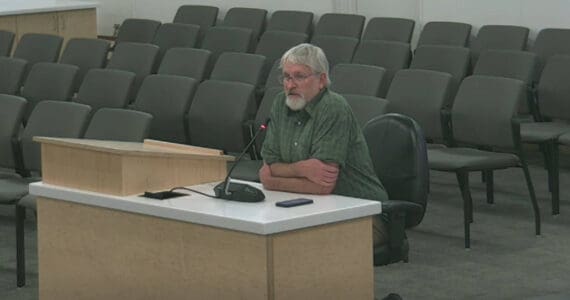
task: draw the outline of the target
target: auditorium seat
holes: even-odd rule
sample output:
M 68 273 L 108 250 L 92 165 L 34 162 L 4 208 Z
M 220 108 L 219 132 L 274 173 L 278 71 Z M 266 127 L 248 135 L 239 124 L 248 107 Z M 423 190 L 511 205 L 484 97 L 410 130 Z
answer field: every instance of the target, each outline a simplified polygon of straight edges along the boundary
M 282 10 L 277 10 L 272 13 L 267 25 L 266 31 L 280 31 L 300 33 L 307 34 L 305 35 L 310 36 L 312 32 L 314 13 L 306 11 Z
M 331 13 L 324 13 L 319 19 L 315 27 L 314 36 L 323 36 L 321 35 L 330 36 L 339 36 L 351 38 L 360 39 L 365 21 L 365 17 L 361 15 L 353 14 Z
M 411 19 L 384 17 L 376 17 L 369 20 L 363 34 L 362 40 L 380 40 L 410 43 L 415 24 L 415 21 Z
M 74 65 L 79 67 L 73 89 L 74 92 L 78 90 L 85 75 L 90 69 L 105 67 L 110 46 L 109 42 L 99 39 L 73 38 L 68 41 L 60 59 L 60 63 Z
M 178 8 L 173 21 L 174 23 L 178 23 L 198 25 L 200 28 L 197 44 L 200 45 L 203 38 L 207 30 L 211 27 L 215 25 L 219 11 L 218 7 L 202 5 L 183 5 Z
M 9 57 L 11 53 L 15 34 L 12 32 L 4 30 L 0 30 L 0 57 L 5 56 L 5 57 Z
M 205 49 L 185 48 L 171 48 L 166 53 L 162 60 L 157 72 L 157 74 L 170 75 L 175 75 L 189 77 L 194 79 L 198 82 L 200 82 L 205 78 L 208 64 L 210 60 L 211 52 Z
M 371 96 L 377 97 L 379 95 L 382 83 L 384 77 L 385 69 L 377 66 L 357 64 L 349 64 L 344 63 L 335 65 L 330 74 L 331 84 L 330 89 L 341 94 L 351 94 Z
M 74 100 L 76 102 L 91 106 L 94 112 L 103 107 L 116 108 L 124 108 L 128 103 L 130 93 L 135 76 L 132 72 L 118 70 L 104 69 L 91 69 L 86 75 Z
M 120 26 L 117 35 L 115 42 L 115 45 L 126 42 L 143 43 L 151 43 L 154 37 L 157 30 L 161 24 L 161 22 L 155 20 L 145 19 L 130 18 L 124 20 Z
M 27 62 L 25 60 L 21 59 L 4 57 L 0 57 L 0 94 L 6 94 L 15 95 L 19 92 L 24 80 L 24 74 Z
M 439 45 L 463 47 L 467 47 L 469 41 L 471 30 L 471 25 L 459 22 L 441 22 L 435 21 L 426 23 L 421 32 L 418 40 L 417 47 L 425 45 Z
M 26 68 L 24 74 L 24 78 L 26 78 L 33 65 L 40 62 L 56 62 L 59 57 L 62 44 L 63 38 L 59 36 L 48 34 L 27 33 L 22 36 L 14 51 L 13 57 L 23 59 L 27 61 Z

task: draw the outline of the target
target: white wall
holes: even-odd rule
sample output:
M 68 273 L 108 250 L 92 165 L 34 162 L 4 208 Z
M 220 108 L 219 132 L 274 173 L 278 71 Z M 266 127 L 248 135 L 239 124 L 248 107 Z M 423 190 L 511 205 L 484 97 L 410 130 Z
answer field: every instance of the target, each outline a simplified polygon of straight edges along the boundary
M 435 20 L 444 20 L 465 22 L 474 25 L 474 34 L 482 24 L 508 24 L 526 26 L 531 29 L 531 39 L 541 29 L 547 27 L 561 27 L 570 28 L 570 1 L 566 0 L 233 0 L 229 1 L 217 0 L 98 0 L 101 4 L 99 11 L 99 34 L 112 34 L 112 24 L 120 24 L 125 18 L 134 17 L 155 19 L 165 22 L 171 21 L 178 7 L 184 4 L 200 4 L 211 5 L 220 7 L 220 17 L 223 17 L 229 8 L 238 6 L 251 7 L 263 7 L 270 12 L 282 9 L 292 9 L 310 11 L 314 12 L 317 17 L 327 12 L 339 12 L 364 14 L 368 18 L 375 16 L 389 16 L 411 18 L 417 21 L 416 33 L 420 31 L 422 26 L 427 22 Z

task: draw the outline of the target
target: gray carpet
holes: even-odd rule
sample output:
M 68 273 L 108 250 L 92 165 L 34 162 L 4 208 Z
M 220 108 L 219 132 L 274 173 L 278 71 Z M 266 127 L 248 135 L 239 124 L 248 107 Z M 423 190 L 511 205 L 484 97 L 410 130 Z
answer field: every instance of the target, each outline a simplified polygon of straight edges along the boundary
M 531 173 L 536 189 L 542 216 L 542 236 L 534 236 L 534 225 L 528 194 L 521 168 L 495 172 L 495 204 L 490 205 L 485 202 L 485 187 L 477 173 L 472 174 L 471 179 L 474 204 L 474 222 L 471 228 L 472 250 L 463 249 L 463 238 L 462 203 L 454 174 L 432 172 L 430 201 L 424 221 L 408 233 L 411 245 L 410 262 L 375 268 L 375 294 L 379 299 L 391 292 L 399 293 L 404 299 L 519 299 L 548 300 L 570 299 L 570 207 L 570 153 L 561 153 L 561 215 L 554 217 L 550 215 L 551 205 L 546 180 L 546 172 L 541 166 L 541 158 L 534 150 L 531 160 Z M 29 218 L 26 225 L 27 265 L 27 286 L 19 289 L 15 287 L 15 245 L 12 207 L 0 207 L 0 299 L 37 299 L 37 277 L 36 232 L 33 218 Z

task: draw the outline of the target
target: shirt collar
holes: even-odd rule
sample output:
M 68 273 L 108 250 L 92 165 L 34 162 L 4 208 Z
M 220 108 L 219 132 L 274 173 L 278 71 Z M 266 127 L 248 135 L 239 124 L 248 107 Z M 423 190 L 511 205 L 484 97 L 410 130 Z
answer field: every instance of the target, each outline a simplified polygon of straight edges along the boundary
M 307 104 L 302 110 L 298 111 L 294 111 L 288 108 L 288 115 L 296 114 L 307 115 L 309 116 L 307 117 L 312 117 L 316 108 L 316 107 L 322 98 L 324 94 L 328 91 L 327 87 L 325 87 L 310 101 Z

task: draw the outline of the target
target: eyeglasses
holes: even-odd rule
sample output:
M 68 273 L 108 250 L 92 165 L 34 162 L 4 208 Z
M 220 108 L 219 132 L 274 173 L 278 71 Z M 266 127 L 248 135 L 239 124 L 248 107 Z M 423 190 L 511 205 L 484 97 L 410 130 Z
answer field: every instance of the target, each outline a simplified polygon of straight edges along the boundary
M 284 83 L 290 81 L 291 81 L 296 84 L 298 84 L 302 83 L 307 79 L 312 76 L 320 75 L 320 73 L 313 73 L 309 74 L 305 74 L 307 75 L 300 74 L 296 74 L 292 76 L 291 76 L 287 74 L 283 74 L 279 75 L 278 79 L 280 83 Z

